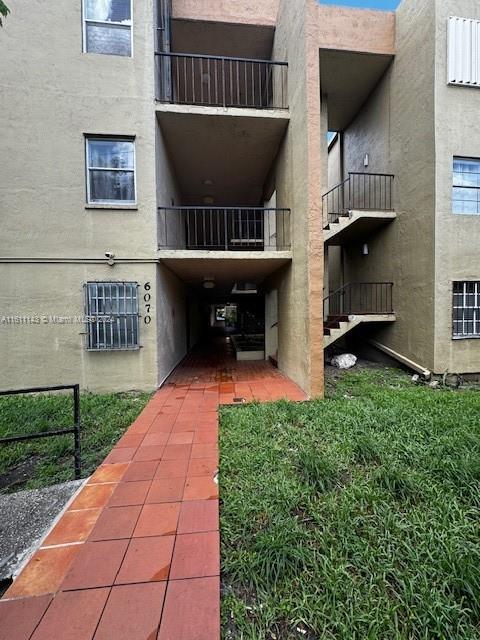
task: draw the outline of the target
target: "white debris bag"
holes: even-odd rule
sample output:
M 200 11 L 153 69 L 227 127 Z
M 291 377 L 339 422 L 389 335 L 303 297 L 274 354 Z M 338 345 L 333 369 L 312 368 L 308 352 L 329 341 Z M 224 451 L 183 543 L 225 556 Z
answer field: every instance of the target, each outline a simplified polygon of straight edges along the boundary
M 357 359 L 356 355 L 345 353 L 347 354 L 342 354 L 334 356 L 331 360 L 331 365 L 339 369 L 349 369 L 355 366 Z

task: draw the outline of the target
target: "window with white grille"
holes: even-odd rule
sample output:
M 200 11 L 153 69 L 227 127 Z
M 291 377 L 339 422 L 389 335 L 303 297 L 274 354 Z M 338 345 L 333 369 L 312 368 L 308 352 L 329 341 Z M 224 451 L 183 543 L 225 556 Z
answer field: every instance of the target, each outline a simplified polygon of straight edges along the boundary
M 85 304 L 87 320 L 87 350 L 130 350 L 139 348 L 139 319 L 138 282 L 88 282 L 85 286 Z
M 452 84 L 476 87 L 480 87 L 480 20 L 465 18 L 449 16 L 448 33 L 448 82 Z
M 132 0 L 83 0 L 83 28 L 84 52 L 115 55 L 131 57 L 132 53 Z
M 480 159 L 466 158 L 455 157 L 453 163 L 453 182 L 452 205 L 453 213 L 460 214 L 480 214 Z
M 453 283 L 453 338 L 475 338 L 480 337 L 480 281 L 461 281 Z

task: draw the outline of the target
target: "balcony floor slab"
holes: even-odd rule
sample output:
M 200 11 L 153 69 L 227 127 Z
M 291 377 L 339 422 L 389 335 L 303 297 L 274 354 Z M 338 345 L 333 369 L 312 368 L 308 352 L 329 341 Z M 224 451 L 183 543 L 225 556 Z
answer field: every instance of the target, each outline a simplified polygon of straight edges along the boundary
M 344 245 L 355 242 L 359 242 L 376 232 L 379 228 L 388 224 L 395 220 L 397 216 L 396 211 L 380 211 L 358 210 L 352 210 L 348 217 L 340 217 L 338 222 L 329 223 L 329 228 L 324 230 L 324 242 L 326 245 L 337 246 Z
M 250 282 L 259 284 L 267 277 L 292 261 L 292 251 L 205 251 L 185 250 L 171 251 L 158 251 L 159 260 L 185 282 L 194 285 L 201 285 L 205 277 L 214 279 L 217 287 L 226 287 L 230 289 L 235 282 Z
M 288 122 L 290 118 L 289 109 L 267 108 L 260 109 L 256 108 L 226 107 L 222 106 L 200 105 L 165 103 L 157 101 L 156 106 L 157 117 L 161 120 L 163 113 L 184 114 L 188 115 L 211 116 L 236 117 L 262 118 L 275 119 Z

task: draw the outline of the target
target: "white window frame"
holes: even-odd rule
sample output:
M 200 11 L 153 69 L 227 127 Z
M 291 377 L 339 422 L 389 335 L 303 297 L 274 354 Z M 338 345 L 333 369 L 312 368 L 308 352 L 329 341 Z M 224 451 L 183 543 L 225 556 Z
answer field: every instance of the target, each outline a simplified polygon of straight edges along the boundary
M 479 166 L 479 175 L 480 173 L 480 158 L 474 158 L 462 156 L 454 156 L 453 160 L 452 189 L 452 203 L 451 210 L 454 215 L 473 216 L 480 216 L 480 211 L 475 213 L 471 212 L 457 211 L 454 210 L 454 203 L 459 201 L 454 198 L 454 189 L 469 189 L 478 193 L 480 192 L 480 187 L 459 185 L 455 183 L 455 160 L 464 161 L 477 162 Z
M 140 349 L 140 318 L 139 283 L 135 281 L 103 281 L 89 281 L 84 284 L 86 327 L 86 350 L 95 352 L 116 351 L 136 351 Z M 129 344 L 128 339 L 124 345 L 113 346 L 113 332 L 110 333 L 111 341 L 109 344 L 104 343 L 103 346 L 99 346 L 99 331 L 100 321 L 92 322 L 93 318 L 101 319 L 102 318 L 115 318 L 118 327 L 122 319 L 125 319 L 125 336 L 127 336 L 126 319 L 131 318 L 136 325 L 136 341 Z M 110 314 L 104 313 L 98 313 L 98 301 L 96 310 L 93 301 L 101 299 L 98 297 L 98 286 L 103 286 L 104 293 L 103 298 L 104 301 L 103 306 L 105 309 L 105 301 L 115 299 L 112 295 L 112 287 L 117 287 L 117 295 L 119 285 L 129 286 L 132 292 L 136 291 L 136 297 L 131 299 L 136 301 L 136 310 L 128 312 Z M 92 334 L 97 331 L 97 346 L 93 346 Z M 104 336 L 113 323 L 109 322 L 104 322 L 105 331 Z M 105 298 L 105 288 L 110 286 L 110 298 Z M 97 293 L 96 297 L 91 295 L 91 291 L 95 286 L 97 289 Z M 125 308 L 127 298 L 124 294 Z M 121 299 L 119 294 L 116 299 Z
M 480 331 L 475 334 L 475 328 L 477 323 L 480 322 L 480 280 L 471 280 L 463 281 L 459 280 L 453 282 L 452 287 L 452 336 L 454 340 L 465 339 L 480 339 Z M 467 295 L 472 295 L 467 293 L 466 289 L 469 284 L 473 284 L 474 286 L 475 306 L 467 306 Z M 455 306 L 455 295 L 459 295 L 455 293 L 455 285 L 457 284 L 463 285 L 462 302 L 462 306 Z M 460 310 L 460 313 L 468 309 L 473 310 L 473 320 L 465 319 L 465 316 L 459 319 L 456 316 L 456 310 Z M 467 323 L 473 323 L 474 333 L 468 333 L 465 329 Z M 461 322 L 462 326 L 462 332 L 456 332 L 455 322 Z
M 133 5 L 133 0 L 130 0 L 130 21 L 129 25 L 121 22 L 113 21 L 105 21 L 86 19 L 86 10 L 85 6 L 86 0 L 81 0 L 82 6 L 82 21 L 83 43 L 82 49 L 83 53 L 90 53 L 100 55 L 111 55 L 118 57 L 133 58 L 134 54 L 134 47 L 133 30 L 134 26 Z M 130 30 L 130 56 L 122 56 L 117 54 L 93 52 L 87 50 L 87 24 L 106 26 L 110 25 L 115 26 L 119 26 L 125 28 L 128 26 Z
M 123 207 L 137 207 L 137 182 L 136 159 L 136 140 L 135 136 L 106 135 L 90 134 L 85 134 L 85 155 L 87 202 L 88 205 L 99 206 L 105 205 Z M 129 172 L 133 173 L 134 179 L 134 200 L 91 200 L 90 191 L 90 170 L 107 171 L 115 171 Z M 94 167 L 89 165 L 89 142 L 92 140 L 98 140 L 131 142 L 133 145 L 133 169 L 100 167 Z

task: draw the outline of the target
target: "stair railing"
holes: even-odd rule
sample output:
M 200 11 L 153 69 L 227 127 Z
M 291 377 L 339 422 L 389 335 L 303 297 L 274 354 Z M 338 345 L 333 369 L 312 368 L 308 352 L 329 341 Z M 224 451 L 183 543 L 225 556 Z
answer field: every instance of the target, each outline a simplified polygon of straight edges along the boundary
M 393 200 L 393 186 L 394 174 L 386 174 L 349 172 L 349 177 L 345 180 L 331 189 L 322 196 L 323 215 L 325 228 L 331 223 L 338 222 L 340 217 L 349 215 L 350 210 L 390 211 L 394 211 Z
M 330 223 L 338 221 L 340 216 L 349 216 L 350 190 L 350 178 L 348 178 L 331 189 L 322 196 L 322 204 L 324 227 L 326 227 Z
M 377 315 L 390 314 L 394 313 L 393 308 L 393 282 L 356 282 L 346 284 L 332 293 L 323 300 L 324 323 L 328 322 L 342 316 L 359 315 Z

